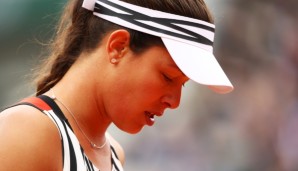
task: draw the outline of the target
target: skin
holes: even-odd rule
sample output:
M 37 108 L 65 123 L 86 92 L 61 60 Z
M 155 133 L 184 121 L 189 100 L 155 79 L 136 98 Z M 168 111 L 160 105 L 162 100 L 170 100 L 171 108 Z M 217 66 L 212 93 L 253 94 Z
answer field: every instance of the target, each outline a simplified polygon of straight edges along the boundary
M 90 53 L 83 53 L 66 74 L 61 81 L 54 86 L 46 95 L 51 96 L 54 92 L 57 98 L 65 104 L 74 114 L 79 125 L 92 142 L 99 145 L 105 141 L 105 135 L 109 138 L 109 142 L 114 146 L 121 161 L 123 164 L 125 159 L 123 150 L 119 143 L 108 134 L 106 132 L 110 124 L 113 123 L 122 130 L 129 133 L 138 133 L 144 126 L 148 124 L 146 112 L 154 113 L 160 117 L 165 109 L 169 108 L 173 109 L 179 106 L 182 86 L 188 79 L 177 67 L 167 51 L 164 47 L 153 47 L 140 54 L 133 53 L 129 47 L 129 33 L 125 30 L 117 30 L 108 34 L 103 40 L 96 50 Z M 29 106 L 18 106 L 5 110 L 0 116 L 0 133 L 1 137 L 0 146 L 0 170 L 62 170 L 61 144 L 57 129 L 50 119 L 39 111 Z M 107 171 L 111 170 L 110 151 L 109 145 L 100 150 L 95 150 L 91 148 L 89 143 L 79 129 L 71 115 L 60 103 L 56 101 L 70 123 L 80 143 L 88 157 L 100 170 Z M 112 63 L 110 59 L 117 59 L 117 63 Z

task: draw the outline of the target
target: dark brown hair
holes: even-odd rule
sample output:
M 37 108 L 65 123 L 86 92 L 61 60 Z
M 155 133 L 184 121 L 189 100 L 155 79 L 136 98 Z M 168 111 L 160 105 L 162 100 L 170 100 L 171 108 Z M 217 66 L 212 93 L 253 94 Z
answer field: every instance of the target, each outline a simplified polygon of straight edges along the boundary
M 75 62 L 82 52 L 86 53 L 90 53 L 99 46 L 103 37 L 110 31 L 118 29 L 125 29 L 122 27 L 111 23 L 93 15 L 93 13 L 81 7 L 83 0 L 69 0 L 69 1 L 64 10 L 64 12 L 57 27 L 56 35 L 49 47 L 50 54 L 49 55 L 44 63 L 36 73 L 37 95 L 43 94 L 51 88 L 58 82 L 59 82 L 72 65 Z M 213 20 L 203 0 L 122 0 L 124 1 L 133 4 L 161 11 L 195 18 L 213 23 Z M 124 28 L 130 32 L 130 47 L 134 53 L 140 53 L 152 46 L 157 45 L 163 46 L 163 44 L 160 38 L 136 31 Z

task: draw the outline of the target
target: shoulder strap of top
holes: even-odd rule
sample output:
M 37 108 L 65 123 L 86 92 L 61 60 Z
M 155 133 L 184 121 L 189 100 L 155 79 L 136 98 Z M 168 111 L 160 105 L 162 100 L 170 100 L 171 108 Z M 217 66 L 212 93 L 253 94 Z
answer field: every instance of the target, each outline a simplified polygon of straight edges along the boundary
M 118 157 L 116 151 L 112 145 L 110 145 L 111 150 L 112 154 L 112 165 L 114 166 L 113 171 L 123 171 L 122 165 L 121 162 L 120 162 Z
M 61 120 L 65 121 L 70 128 L 72 129 L 67 119 L 59 107 L 54 101 L 53 99 L 45 95 L 41 95 L 37 97 L 39 98 L 51 107 L 49 108 L 52 109 L 54 112 L 59 118 Z
M 51 110 L 51 107 L 41 99 L 38 97 L 30 97 L 26 98 L 15 104 L 4 108 L 3 110 L 2 108 L 2 111 L 6 109 L 20 105 L 28 105 L 33 107 L 41 111 L 42 113 L 45 110 Z
M 47 110 L 51 110 L 51 107 L 44 101 L 40 98 L 38 97 L 28 97 L 30 98 L 26 98 L 24 99 L 20 102 L 15 105 L 26 104 L 33 106 L 42 111 Z
M 110 145 L 110 147 L 116 158 L 117 159 L 119 160 L 119 158 L 116 152 L 116 151 L 112 145 Z
M 49 97 L 45 95 L 41 95 L 36 97 L 34 96 L 26 98 L 15 104 L 5 108 L 0 111 L 2 111 L 9 108 L 20 105 L 28 105 L 33 107 L 39 110 L 44 113 L 46 113 L 43 111 L 46 111 L 53 110 L 54 112 L 60 120 L 66 121 L 66 122 L 71 129 L 72 129 L 63 113 L 54 101 Z

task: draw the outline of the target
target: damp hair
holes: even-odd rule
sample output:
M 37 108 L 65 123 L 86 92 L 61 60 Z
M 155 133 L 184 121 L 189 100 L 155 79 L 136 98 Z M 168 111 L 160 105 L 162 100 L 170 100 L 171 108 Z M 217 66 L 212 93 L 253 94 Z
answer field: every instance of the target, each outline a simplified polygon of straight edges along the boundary
M 75 62 L 79 58 L 82 53 L 90 53 L 100 46 L 101 41 L 106 34 L 114 30 L 121 29 L 126 29 L 130 34 L 130 48 L 135 53 L 140 53 L 153 46 L 164 46 L 161 39 L 158 37 L 147 34 L 122 27 L 102 19 L 98 17 L 94 16 L 92 12 L 82 8 L 83 0 L 69 0 L 64 9 L 63 13 L 57 26 L 54 37 L 50 42 L 47 48 L 49 52 L 48 56 L 44 57 L 44 61 L 35 72 L 36 95 L 40 95 L 48 91 L 60 81 L 69 69 Z M 213 23 L 213 19 L 203 0 L 123 0 L 123 1 L 140 6 L 166 12 L 189 17 L 194 18 Z

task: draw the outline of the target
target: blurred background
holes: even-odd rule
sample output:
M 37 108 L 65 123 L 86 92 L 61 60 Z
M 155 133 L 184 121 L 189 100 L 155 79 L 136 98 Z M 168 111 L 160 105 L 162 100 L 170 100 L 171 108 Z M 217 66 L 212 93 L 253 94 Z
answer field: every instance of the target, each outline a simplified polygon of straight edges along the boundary
M 119 140 L 126 152 L 126 160 L 125 171 L 160 171 L 164 170 L 179 171 L 183 170 L 192 171 L 298 171 L 298 30 L 298 1 L 294 0 L 283 1 L 279 0 L 272 1 L 268 0 L 205 0 L 214 15 L 217 28 L 216 32 L 214 52 L 235 87 L 232 93 L 225 95 L 216 94 L 205 87 L 189 82 L 184 89 L 180 107 L 176 110 L 168 110 L 162 118 L 158 118 L 154 127 L 145 127 L 142 132 L 136 135 L 130 135 L 122 132 L 113 126 L 109 130 Z M 41 43 L 45 43 L 51 37 L 62 8 L 66 1 L 50 0 L 0 0 L 0 109 L 34 93 L 34 87 L 31 80 L 32 70 L 41 59 L 42 49 Z

